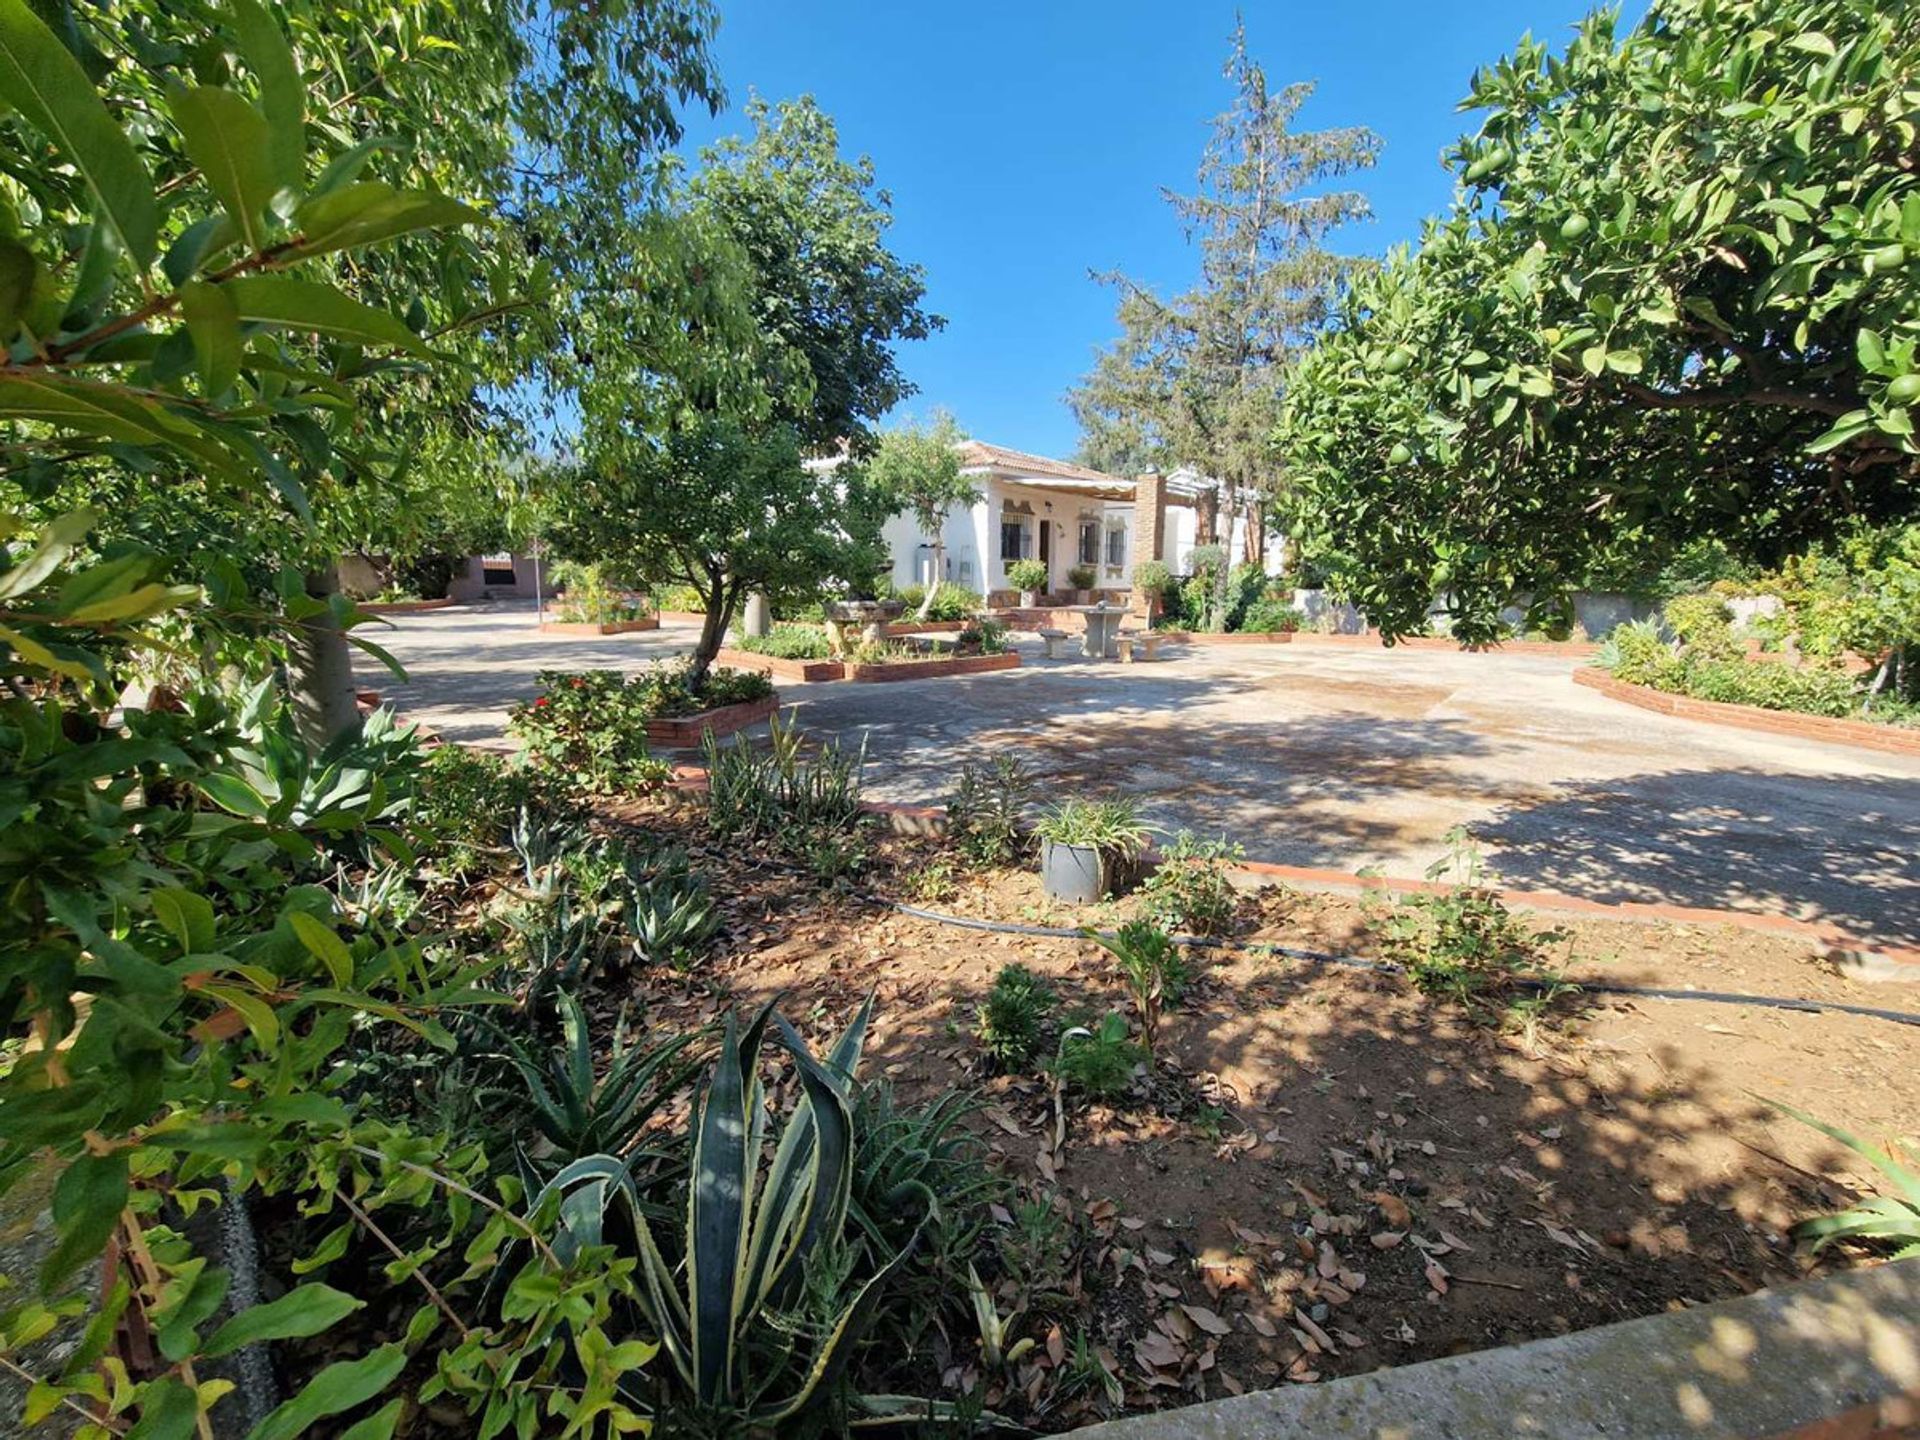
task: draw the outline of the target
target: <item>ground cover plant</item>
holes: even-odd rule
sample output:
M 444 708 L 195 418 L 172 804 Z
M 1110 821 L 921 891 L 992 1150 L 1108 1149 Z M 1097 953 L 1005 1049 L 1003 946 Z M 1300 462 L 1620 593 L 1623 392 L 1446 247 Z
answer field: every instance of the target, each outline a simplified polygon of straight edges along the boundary
M 832 648 L 823 627 L 796 623 L 782 623 L 771 627 L 768 634 L 761 636 L 736 633 L 732 642 L 735 649 L 782 659 L 803 660 L 823 660 L 831 658 Z
M 550 578 L 553 585 L 561 593 L 556 605 L 557 619 L 563 623 L 617 624 L 640 619 L 653 612 L 649 598 L 612 583 L 599 565 L 564 560 L 553 567 Z

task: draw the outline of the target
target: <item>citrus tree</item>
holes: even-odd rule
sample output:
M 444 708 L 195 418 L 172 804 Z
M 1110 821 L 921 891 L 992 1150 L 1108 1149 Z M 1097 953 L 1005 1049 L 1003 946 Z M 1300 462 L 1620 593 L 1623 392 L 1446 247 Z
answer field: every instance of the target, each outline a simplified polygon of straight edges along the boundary
M 1912 168 L 1919 33 L 1906 14 L 1862 0 L 1662 0 L 1624 37 L 1608 11 L 1590 16 L 1562 54 L 1532 40 L 1475 76 L 1468 104 L 1486 117 L 1447 157 L 1461 187 L 1453 209 L 1377 273 L 1356 277 L 1332 333 L 1293 371 L 1276 445 L 1299 487 L 1295 519 L 1341 589 L 1390 635 L 1419 627 L 1435 594 L 1448 595 L 1455 633 L 1482 640 L 1498 633 L 1501 606 L 1530 599 L 1530 624 L 1562 630 L 1570 623 L 1569 593 L 1590 575 L 1709 536 L 1764 564 L 1855 522 L 1909 514 L 1917 496 L 1912 406 L 1920 396 L 1920 183 Z

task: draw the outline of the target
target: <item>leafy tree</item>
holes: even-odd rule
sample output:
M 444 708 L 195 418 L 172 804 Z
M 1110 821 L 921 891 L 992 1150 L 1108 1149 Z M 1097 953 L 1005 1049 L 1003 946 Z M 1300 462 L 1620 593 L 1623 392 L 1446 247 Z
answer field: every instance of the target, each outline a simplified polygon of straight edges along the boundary
M 841 158 L 834 125 L 810 99 L 771 108 L 752 105 L 753 135 L 708 149 L 701 172 L 673 187 L 662 210 L 631 226 L 631 261 L 642 277 L 578 296 L 580 329 L 590 362 L 579 373 L 581 463 L 558 474 L 547 498 L 562 555 L 610 563 L 633 578 L 690 585 L 702 596 L 706 619 L 688 677 L 699 688 L 745 594 L 763 589 L 773 598 L 815 593 L 825 584 L 864 582 L 879 564 L 878 529 L 887 512 L 868 479 L 850 467 L 830 477 L 808 473 L 801 463 L 843 445 L 856 458 L 872 448 L 871 424 L 911 391 L 892 352 L 896 340 L 919 338 L 942 322 L 922 310 L 923 274 L 886 249 L 889 198 L 875 189 L 871 163 Z
M 823 475 L 806 467 L 791 427 L 755 425 L 723 416 L 699 415 L 673 428 L 655 445 L 627 450 L 620 466 L 587 467 L 555 477 L 559 512 L 553 541 L 562 555 L 595 556 L 607 571 L 636 586 L 689 586 L 700 595 L 705 618 L 686 682 L 698 691 L 746 595 L 763 592 L 776 606 L 810 600 L 828 583 L 863 583 L 881 564 L 880 528 L 894 507 L 856 465 Z
M 1920 181 L 1914 176 L 1911 93 L 1920 44 L 1911 16 L 1864 0 L 1663 0 L 1622 40 L 1608 12 L 1590 17 L 1561 56 L 1533 40 L 1475 77 L 1469 103 L 1487 116 L 1448 156 L 1462 186 L 1452 213 L 1428 226 L 1419 249 L 1356 281 L 1332 333 L 1291 377 L 1278 450 L 1297 478 L 1301 522 L 1345 593 L 1390 635 L 1419 627 L 1434 594 L 1447 594 L 1456 634 L 1491 639 L 1503 604 L 1531 596 L 1530 625 L 1562 630 L 1571 622 L 1568 594 L 1591 574 L 1623 571 L 1702 539 L 1722 540 L 1737 560 L 1767 564 L 1852 522 L 1911 514 L 1917 494 L 1912 404 L 1920 394 Z
M 1278 419 L 1283 370 L 1322 325 L 1353 262 L 1325 248 L 1330 231 L 1371 215 L 1363 195 L 1323 187 L 1375 162 L 1380 144 L 1372 131 L 1357 127 L 1295 132 L 1294 123 L 1315 88 L 1306 82 L 1270 91 L 1264 69 L 1247 54 L 1243 26 L 1237 26 L 1224 72 L 1236 92 L 1231 108 L 1216 119 L 1193 195 L 1166 195 L 1201 255 L 1200 279 L 1192 289 L 1165 299 L 1117 272 L 1101 278 L 1119 288 L 1121 337 L 1069 397 L 1091 453 L 1169 468 L 1187 464 L 1224 483 L 1227 535 L 1240 497 L 1280 488 L 1268 437 Z
M 937 413 L 930 427 L 904 426 L 883 432 L 872 459 L 866 463 L 867 479 L 897 511 L 910 511 L 933 551 L 933 582 L 928 585 L 916 618 L 928 619 L 944 575 L 944 527 L 948 511 L 955 506 L 972 506 L 981 498 L 978 486 L 962 472 L 958 447 L 963 437 L 951 414 Z

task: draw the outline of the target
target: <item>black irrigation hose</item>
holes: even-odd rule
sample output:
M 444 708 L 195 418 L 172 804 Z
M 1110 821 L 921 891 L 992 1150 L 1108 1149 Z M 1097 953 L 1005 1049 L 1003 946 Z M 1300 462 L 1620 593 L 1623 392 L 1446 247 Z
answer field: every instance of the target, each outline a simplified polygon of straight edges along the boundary
M 1519 977 L 1517 984 L 1540 993 L 1570 984 L 1585 993 L 1759 1007 L 1804 1013 L 1835 1012 L 1920 1027 L 1920 1014 L 1868 1006 L 1726 992 L 1635 986 L 1604 982 L 1564 982 L 1542 977 Z M 1405 968 L 1392 962 L 1255 941 L 1177 934 L 1170 938 L 1184 946 L 1277 955 L 1324 965 L 1333 965 L 1401 975 Z M 892 908 L 910 917 L 966 929 L 1047 938 L 1084 939 L 1087 933 L 1077 928 L 1046 926 L 951 915 L 895 901 Z

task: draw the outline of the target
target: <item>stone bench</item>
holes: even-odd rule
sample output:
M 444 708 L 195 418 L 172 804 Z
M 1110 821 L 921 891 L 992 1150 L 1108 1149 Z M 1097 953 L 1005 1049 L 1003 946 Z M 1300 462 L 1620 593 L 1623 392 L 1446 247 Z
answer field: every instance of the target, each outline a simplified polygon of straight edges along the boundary
M 1151 632 L 1122 632 L 1117 638 L 1118 658 L 1123 663 L 1133 663 L 1136 658 L 1147 661 L 1155 660 L 1162 636 Z
M 1052 628 L 1040 628 L 1035 632 L 1041 639 L 1045 647 L 1045 657 L 1049 659 L 1058 659 L 1063 658 L 1062 648 L 1068 637 L 1065 631 Z

